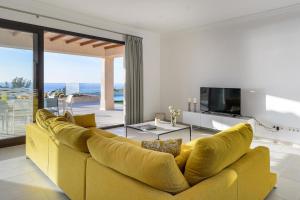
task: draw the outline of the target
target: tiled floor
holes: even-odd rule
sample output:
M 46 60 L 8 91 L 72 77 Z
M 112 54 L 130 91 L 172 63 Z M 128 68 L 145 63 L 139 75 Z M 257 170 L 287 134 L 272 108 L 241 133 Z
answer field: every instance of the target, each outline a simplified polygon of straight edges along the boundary
M 98 127 L 112 126 L 115 125 L 122 124 L 124 123 L 123 104 L 121 104 L 115 103 L 115 109 L 113 110 L 105 110 L 107 111 L 100 110 L 100 103 L 94 102 L 87 102 L 83 103 L 74 103 L 73 106 L 73 113 L 76 114 L 86 114 L 95 113 L 96 117 L 96 122 Z M 62 109 L 60 113 L 63 113 Z
M 68 198 L 29 160 L 25 159 L 25 148 L 24 144 L 19 146 L 0 149 L 0 200 L 67 200 Z M 278 182 L 277 189 L 273 190 L 268 197 L 267 200 L 300 200 L 300 145 L 294 145 L 261 138 L 254 138 L 253 147 L 261 145 L 268 146 L 271 151 L 271 165 L 272 171 L 278 173 Z M 154 136 L 129 130 L 129 138 L 137 139 L 139 140 L 155 138 Z M 184 139 L 184 141 L 188 141 L 188 132 L 183 133 L 170 133 L 172 134 L 162 136 L 162 139 L 167 138 L 176 138 L 180 137 Z M 193 131 L 193 138 L 206 136 L 211 134 L 210 132 L 202 130 Z M 125 135 L 124 128 L 118 128 L 114 129 L 111 129 L 111 131 L 120 135 Z
M 43 174 L 30 160 L 25 159 L 25 145 L 21 145 L 16 147 L 2 148 L 0 151 L 0 199 L 3 200 L 65 200 L 69 199 Z

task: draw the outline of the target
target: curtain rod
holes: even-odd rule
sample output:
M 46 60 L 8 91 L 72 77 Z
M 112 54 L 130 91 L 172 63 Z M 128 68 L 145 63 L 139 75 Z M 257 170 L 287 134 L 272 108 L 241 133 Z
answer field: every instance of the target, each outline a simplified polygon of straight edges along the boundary
M 142 38 L 142 37 L 134 35 L 124 33 L 116 31 L 109 30 L 104 28 L 96 27 L 98 26 L 93 26 L 72 21 L 58 18 L 45 15 L 31 12 L 18 9 L 8 7 L 0 5 L 0 8 L 4 9 L 21 13 L 32 15 L 37 17 L 37 18 L 41 17 L 50 19 L 67 23 L 72 24 L 73 24 L 86 27 L 95 29 L 109 32 L 117 34 L 126 35 L 134 36 L 135 37 Z

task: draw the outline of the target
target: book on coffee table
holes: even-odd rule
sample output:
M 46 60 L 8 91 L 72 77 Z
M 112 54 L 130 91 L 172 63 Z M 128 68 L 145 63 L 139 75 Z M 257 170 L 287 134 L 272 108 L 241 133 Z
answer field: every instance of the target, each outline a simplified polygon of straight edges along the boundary
M 138 127 L 139 129 L 145 131 L 154 130 L 158 127 L 157 126 L 149 124 L 144 124 L 146 125 L 142 125 Z

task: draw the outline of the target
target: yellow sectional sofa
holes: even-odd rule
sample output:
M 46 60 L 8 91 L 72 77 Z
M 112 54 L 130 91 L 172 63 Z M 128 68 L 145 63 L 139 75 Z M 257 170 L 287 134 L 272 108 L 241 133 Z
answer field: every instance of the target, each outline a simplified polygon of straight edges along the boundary
M 268 148 L 264 147 L 250 148 L 253 135 L 251 127 L 246 124 L 240 124 L 210 137 L 196 140 L 182 146 L 181 154 L 174 158 L 171 154 L 144 149 L 140 146 L 140 142 L 117 136 L 109 132 L 93 127 L 85 128 L 66 122 L 61 119 L 56 120 L 52 118 L 44 127 L 36 124 L 29 124 L 26 129 L 26 155 L 56 184 L 73 200 L 209 200 L 263 200 L 276 184 L 276 174 L 270 173 L 270 161 Z

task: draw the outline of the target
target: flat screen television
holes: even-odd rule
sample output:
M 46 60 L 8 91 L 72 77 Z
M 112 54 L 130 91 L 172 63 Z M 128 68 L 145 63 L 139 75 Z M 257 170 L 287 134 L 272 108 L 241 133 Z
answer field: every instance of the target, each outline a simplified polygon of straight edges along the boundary
M 241 113 L 241 89 L 239 88 L 219 88 L 205 87 L 201 87 L 200 90 L 200 110 L 203 112 L 219 113 L 235 115 L 240 115 Z

